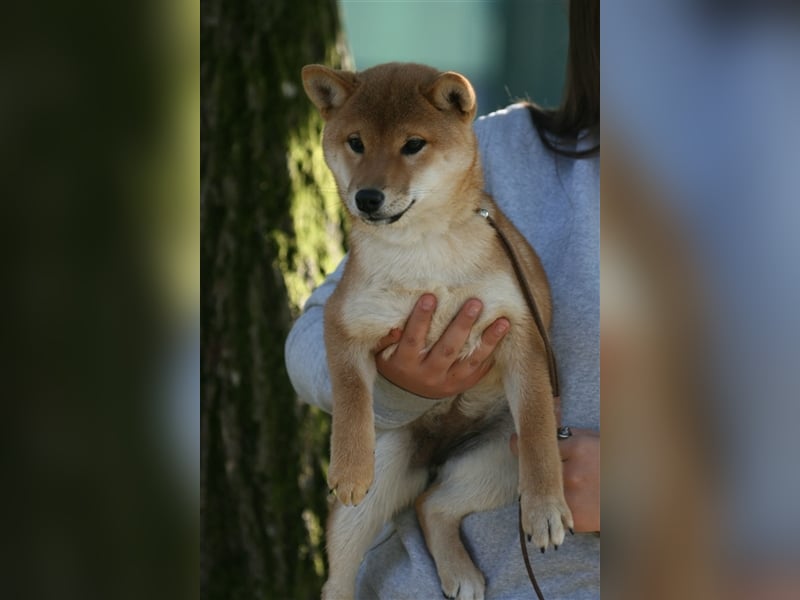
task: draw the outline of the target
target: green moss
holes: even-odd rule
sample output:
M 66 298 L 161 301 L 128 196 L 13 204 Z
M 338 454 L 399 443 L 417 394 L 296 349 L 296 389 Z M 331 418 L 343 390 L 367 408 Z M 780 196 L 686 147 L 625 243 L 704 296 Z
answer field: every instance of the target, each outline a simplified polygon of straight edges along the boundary
M 289 211 L 293 227 L 293 236 L 284 231 L 275 231 L 275 239 L 279 249 L 280 266 L 284 276 L 292 312 L 297 315 L 313 289 L 336 267 L 343 255 L 343 214 L 333 178 L 324 161 L 320 139 L 322 123 L 315 111 L 309 115 L 307 124 L 290 135 L 287 150 L 287 167 L 291 185 L 291 203 Z

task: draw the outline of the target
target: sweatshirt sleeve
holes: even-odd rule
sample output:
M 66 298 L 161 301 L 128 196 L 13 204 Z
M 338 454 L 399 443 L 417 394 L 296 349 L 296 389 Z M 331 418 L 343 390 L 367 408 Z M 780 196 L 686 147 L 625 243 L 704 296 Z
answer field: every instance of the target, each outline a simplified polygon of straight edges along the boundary
M 285 345 L 285 358 L 288 375 L 299 397 L 304 401 L 329 413 L 332 409 L 332 394 L 324 341 L 324 306 L 339 282 L 344 268 L 346 257 L 336 270 L 312 294 L 304 306 L 304 310 L 291 329 Z M 373 392 L 373 404 L 376 428 L 391 429 L 403 426 L 418 418 L 438 401 L 418 396 L 405 391 L 378 375 Z
M 303 312 L 294 324 L 287 338 L 285 346 L 285 359 L 288 376 L 298 396 L 304 401 L 331 414 L 332 406 L 332 393 L 324 342 L 323 314 L 325 304 L 340 280 L 346 260 L 346 256 L 337 268 L 311 295 L 305 304 Z

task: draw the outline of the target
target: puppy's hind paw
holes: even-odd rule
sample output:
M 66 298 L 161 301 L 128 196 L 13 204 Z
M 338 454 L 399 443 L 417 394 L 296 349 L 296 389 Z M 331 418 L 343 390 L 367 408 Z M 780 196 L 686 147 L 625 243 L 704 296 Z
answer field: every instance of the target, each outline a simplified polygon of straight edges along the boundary
M 440 572 L 441 586 L 443 596 L 451 600 L 484 600 L 485 580 L 481 572 L 470 564 L 470 568 L 462 570 L 458 572 L 444 573 Z

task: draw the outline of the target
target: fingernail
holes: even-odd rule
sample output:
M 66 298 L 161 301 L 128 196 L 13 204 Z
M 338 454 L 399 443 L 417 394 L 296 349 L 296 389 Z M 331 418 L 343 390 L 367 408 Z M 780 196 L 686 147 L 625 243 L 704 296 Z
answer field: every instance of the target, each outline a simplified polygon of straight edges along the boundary
M 420 307 L 424 310 L 429 310 L 433 309 L 434 305 L 434 297 L 425 295 L 427 296 L 423 296 L 420 302 Z
M 545 552 L 545 547 L 541 547 L 540 550 L 543 555 Z
M 468 317 L 473 317 L 477 316 L 481 309 L 481 304 L 476 301 L 468 303 L 466 312 Z
M 575 532 L 574 532 L 573 528 L 569 528 L 569 531 L 571 535 L 574 535 Z
M 555 545 L 554 543 L 554 550 L 557 551 L 558 551 L 558 545 Z
M 498 334 L 504 334 L 509 328 L 509 323 L 504 320 L 499 322 L 495 325 L 495 329 Z

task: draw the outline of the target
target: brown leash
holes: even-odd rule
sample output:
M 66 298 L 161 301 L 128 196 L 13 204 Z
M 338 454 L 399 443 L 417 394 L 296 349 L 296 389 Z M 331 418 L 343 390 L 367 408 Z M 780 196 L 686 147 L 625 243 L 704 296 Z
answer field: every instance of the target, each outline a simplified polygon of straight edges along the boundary
M 524 297 L 535 322 L 546 351 L 549 375 L 555 404 L 558 408 L 560 401 L 560 388 L 555 355 L 551 346 L 548 334 L 536 302 L 525 277 L 523 270 L 510 242 L 494 220 L 487 209 L 481 208 L 476 211 L 478 215 L 486 219 L 495 231 L 512 265 Z M 545 600 L 534 574 L 529 557 L 522 522 L 521 501 L 519 507 L 519 531 L 521 551 L 530 581 L 539 600 Z
M 522 520 L 521 501 L 518 501 L 518 517 L 519 529 L 520 545 L 525 565 L 530 581 L 539 600 L 545 600 L 542 592 L 535 577 L 528 553 L 524 531 L 521 524 Z
M 555 356 L 537 304 L 529 287 L 520 263 L 509 240 L 485 208 L 481 208 L 476 211 L 478 215 L 486 219 L 496 232 L 512 265 L 524 297 L 532 315 L 545 348 L 548 364 L 548 370 L 554 398 L 557 404 L 560 398 L 560 387 Z

